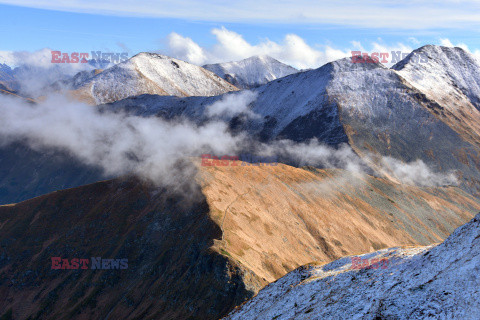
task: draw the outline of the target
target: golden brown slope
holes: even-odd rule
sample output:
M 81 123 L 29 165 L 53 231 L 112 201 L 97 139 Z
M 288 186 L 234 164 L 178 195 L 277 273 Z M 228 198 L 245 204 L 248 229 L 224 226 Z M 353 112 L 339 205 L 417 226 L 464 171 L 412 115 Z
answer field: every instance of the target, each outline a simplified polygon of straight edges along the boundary
M 397 184 L 383 179 L 349 173 L 341 170 L 307 170 L 280 164 L 276 166 L 247 166 L 201 167 L 202 188 L 208 202 L 212 219 L 223 229 L 222 239 L 214 244 L 218 251 L 224 251 L 266 281 L 271 282 L 298 266 L 314 261 L 329 262 L 342 256 L 367 252 L 400 245 L 424 245 L 442 241 L 457 227 L 469 220 L 480 209 L 478 201 L 458 188 L 422 188 Z

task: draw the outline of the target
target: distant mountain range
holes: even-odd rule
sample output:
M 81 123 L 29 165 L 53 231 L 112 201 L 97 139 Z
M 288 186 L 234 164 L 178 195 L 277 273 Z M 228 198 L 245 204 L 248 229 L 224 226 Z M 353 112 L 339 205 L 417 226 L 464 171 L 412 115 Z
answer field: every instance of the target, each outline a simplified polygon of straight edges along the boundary
M 14 73 L 10 66 L 3 64 L 0 63 L 0 87 L 1 85 L 3 90 L 13 91 L 18 90 L 18 84 L 14 76 Z
M 269 56 L 264 55 L 262 56 L 254 56 L 240 61 L 212 64 L 205 65 L 202 67 L 213 72 L 225 80 L 239 88 L 246 89 L 260 86 L 276 79 L 298 72 L 298 70 L 288 65 L 284 64 Z
M 318 69 L 296 73 L 270 82 L 262 86 L 251 89 L 258 96 L 251 104 L 251 110 L 261 117 L 252 119 L 239 116 L 232 119 L 231 126 L 237 130 L 245 130 L 256 139 L 267 142 L 282 138 L 302 143 L 316 137 L 322 143 L 334 146 L 347 143 L 375 169 L 377 164 L 371 162 L 371 155 L 388 156 L 407 162 L 420 159 L 436 171 L 447 173 L 455 170 L 459 177 L 460 186 L 471 193 L 479 195 L 480 190 L 480 137 L 476 129 L 480 120 L 478 113 L 478 90 L 467 91 L 465 83 L 473 82 L 472 88 L 478 85 L 475 79 L 480 69 L 479 65 L 469 54 L 458 48 L 427 46 L 417 50 L 428 51 L 428 64 L 417 66 L 408 57 L 392 69 L 373 63 L 352 63 L 350 58 L 329 63 Z M 106 107 L 115 110 L 122 109 L 145 116 L 158 115 L 165 118 L 186 117 L 199 124 L 207 120 L 205 109 L 213 103 L 235 93 L 225 95 L 206 97 L 183 97 L 152 95 L 141 95 L 112 103 Z M 16 172 L 21 166 L 45 173 L 32 185 L 32 178 L 13 186 L 7 176 L 0 176 L 0 190 L 4 190 L 0 203 L 10 203 L 59 189 L 79 185 L 67 182 L 69 179 L 52 180 L 45 177 L 58 174 L 41 168 L 38 156 L 15 158 L 16 151 L 9 148 L 0 150 L 7 163 L 3 167 L 6 172 Z M 86 90 L 86 83 L 99 90 L 104 85 L 94 83 L 115 83 L 121 95 L 130 95 L 118 76 L 125 67 L 118 65 L 95 75 L 95 71 L 82 73 L 71 79 L 72 83 L 78 86 L 77 92 L 101 92 Z M 458 65 L 459 72 L 448 71 L 436 81 L 428 81 L 438 94 L 424 93 L 419 85 L 410 83 L 407 79 L 426 79 L 443 73 L 442 61 L 449 61 L 449 69 Z M 169 72 L 177 68 L 172 64 L 173 60 L 153 55 L 140 54 L 125 65 L 132 66 L 138 61 L 144 61 L 146 65 L 159 62 L 155 70 L 165 67 Z M 453 98 L 440 98 L 446 87 L 454 91 Z M 202 75 L 209 72 L 191 65 L 185 65 L 185 72 L 191 68 Z M 225 81 L 212 76 L 228 88 L 233 89 Z M 416 70 L 416 75 L 412 76 L 410 70 Z M 22 185 L 31 187 L 19 190 Z M 96 181 L 88 178 L 85 183 Z M 26 152 L 23 148 L 18 154 Z M 45 184 L 44 179 L 51 182 Z
M 152 53 L 140 53 L 121 64 L 100 64 L 92 60 L 87 66 L 93 69 L 82 71 L 73 76 L 64 75 L 58 70 L 49 75 L 49 79 L 55 76 L 59 79 L 43 91 L 71 90 L 74 97 L 92 104 L 107 103 L 142 94 L 151 94 L 181 96 L 210 96 L 236 90 L 233 86 L 242 89 L 257 87 L 273 80 L 298 72 L 295 68 L 282 63 L 268 56 L 255 56 L 239 61 L 206 65 L 202 68 L 174 58 Z M 24 66 L 19 67 L 13 70 L 7 65 L 0 65 L 0 83 L 12 89 L 21 90 L 23 80 L 28 82 L 29 73 L 36 74 L 40 71 Z M 205 70 L 211 71 L 228 83 L 224 82 Z

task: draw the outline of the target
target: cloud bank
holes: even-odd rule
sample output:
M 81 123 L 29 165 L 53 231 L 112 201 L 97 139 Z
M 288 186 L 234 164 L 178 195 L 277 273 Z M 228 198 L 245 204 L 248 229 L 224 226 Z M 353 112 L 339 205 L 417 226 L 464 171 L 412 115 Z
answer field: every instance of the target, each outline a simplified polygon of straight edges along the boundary
M 199 127 L 187 121 L 169 122 L 156 117 L 144 118 L 120 113 L 100 112 L 97 108 L 79 103 L 74 103 L 61 96 L 53 96 L 38 104 L 25 103 L 16 99 L 0 96 L 3 115 L 0 119 L 0 144 L 7 144 L 20 139 L 34 149 L 53 148 L 64 150 L 86 164 L 100 167 L 107 176 L 117 176 L 127 174 L 134 174 L 153 182 L 173 183 L 171 174 L 174 170 L 177 160 L 199 155 L 205 150 L 223 154 L 234 151 L 242 136 L 238 135 L 234 137 L 227 132 L 227 126 L 224 122 L 212 121 Z
M 206 112 L 212 116 L 200 125 L 184 119 L 168 121 L 158 117 L 144 117 L 118 112 L 114 112 L 71 101 L 62 96 L 52 96 L 37 104 L 29 103 L 5 96 L 0 96 L 0 105 L 2 112 L 0 119 L 0 146 L 21 140 L 35 150 L 50 149 L 58 149 L 66 152 L 86 164 L 101 168 L 107 176 L 118 176 L 131 174 L 160 185 L 178 186 L 179 182 L 194 181 L 189 175 L 193 174 L 192 166 L 177 166 L 191 157 L 199 158 L 203 154 L 208 153 L 218 155 L 235 155 L 247 150 L 257 150 L 259 156 L 275 156 L 286 159 L 293 159 L 300 165 L 311 165 L 326 168 L 339 168 L 358 173 L 367 173 L 372 171 L 367 164 L 355 154 L 347 144 L 336 149 L 322 144 L 315 139 L 302 143 L 297 143 L 287 140 L 264 143 L 256 141 L 245 133 L 232 133 L 229 129 L 228 123 L 235 115 L 248 113 L 250 103 L 255 99 L 255 95 L 248 91 L 228 95 L 208 107 Z M 455 177 L 434 172 L 421 161 L 406 164 L 393 158 L 382 158 L 380 173 L 387 173 L 404 183 L 431 186 L 456 183 Z
M 36 97 L 44 94 L 45 88 L 56 81 L 66 79 L 82 71 L 93 70 L 94 67 L 86 63 L 67 63 L 59 64 L 50 62 L 52 61 L 51 49 L 44 48 L 33 52 L 27 51 L 0 51 L 0 64 L 6 64 L 9 68 L 4 68 L 0 71 L 13 75 L 15 84 L 12 85 L 12 89 L 17 90 L 28 96 Z
M 208 47 L 202 47 L 192 39 L 173 32 L 166 37 L 166 42 L 165 54 L 198 65 L 241 60 L 256 55 L 268 55 L 282 62 L 300 69 L 317 68 L 329 62 L 351 56 L 353 51 L 360 51 L 368 53 L 400 51 L 408 54 L 420 45 L 420 41 L 413 37 L 408 38 L 406 43 L 399 42 L 391 44 L 384 43 L 382 39 L 366 44 L 356 41 L 351 41 L 351 46 L 346 48 L 338 48 L 331 45 L 309 44 L 300 36 L 293 34 L 287 34 L 281 42 L 275 42 L 267 39 L 255 44 L 250 43 L 244 39 L 242 35 L 223 27 L 211 29 L 216 39 L 215 45 Z M 480 58 L 480 50 L 471 51 L 466 45 L 461 43 L 456 45 Z M 454 46 L 450 40 L 441 38 L 437 44 L 445 46 Z M 392 67 L 393 63 L 387 63 L 387 67 Z

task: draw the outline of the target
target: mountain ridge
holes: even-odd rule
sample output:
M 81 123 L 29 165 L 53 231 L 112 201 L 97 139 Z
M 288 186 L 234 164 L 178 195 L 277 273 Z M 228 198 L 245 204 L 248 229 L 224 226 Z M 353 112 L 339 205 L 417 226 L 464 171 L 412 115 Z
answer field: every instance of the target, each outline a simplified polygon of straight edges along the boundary
M 346 257 L 324 266 L 307 265 L 299 268 L 263 289 L 258 295 L 223 319 L 256 319 L 261 315 L 262 319 L 309 319 L 313 316 L 323 318 L 327 317 L 342 319 L 352 317 L 363 317 L 367 319 L 423 319 L 427 318 L 464 319 L 476 319 L 480 310 L 477 299 L 479 294 L 478 277 L 475 276 L 480 258 L 479 246 L 480 214 L 477 214 L 471 221 L 460 227 L 441 244 L 415 248 L 392 248 L 356 257 Z M 381 268 L 377 265 L 354 267 L 354 258 L 369 263 L 373 261 L 385 261 Z
M 153 94 L 179 96 L 210 96 L 238 90 L 238 89 L 211 72 L 202 68 L 174 58 L 154 53 L 142 52 L 91 77 L 71 88 L 71 94 L 75 97 L 93 104 L 109 103 L 129 97 L 144 94 Z
M 279 78 L 298 72 L 298 70 L 288 65 L 284 64 L 269 56 L 265 55 L 257 55 L 238 61 L 225 62 L 213 64 L 208 64 L 203 66 L 204 68 L 213 72 L 222 78 L 241 89 L 247 89 L 257 87 Z

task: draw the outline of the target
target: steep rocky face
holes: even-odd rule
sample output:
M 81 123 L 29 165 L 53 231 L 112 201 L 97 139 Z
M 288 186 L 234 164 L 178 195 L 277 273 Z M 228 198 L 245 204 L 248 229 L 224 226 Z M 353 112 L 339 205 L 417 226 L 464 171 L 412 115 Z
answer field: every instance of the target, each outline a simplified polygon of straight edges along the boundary
M 186 97 L 187 96 L 208 96 L 217 95 L 238 89 L 213 73 L 202 68 L 180 60 L 157 54 L 149 53 L 141 53 L 126 61 L 113 66 L 73 87 L 71 93 L 75 96 L 93 104 L 107 103 L 142 94 L 153 94 Z
M 398 185 L 383 179 L 356 175 L 338 170 L 299 169 L 280 164 L 276 166 L 250 166 L 204 167 L 197 163 L 199 171 L 195 179 L 200 187 L 187 188 L 188 194 L 174 194 L 168 190 L 129 179 L 120 179 L 59 191 L 16 204 L 0 206 L 0 309 L 11 313 L 15 319 L 38 318 L 87 319 L 96 318 L 145 319 L 218 319 L 252 296 L 269 282 L 277 279 L 300 265 L 313 261 L 329 262 L 342 256 L 367 252 L 390 246 L 428 244 L 442 240 L 454 229 L 472 217 L 480 208 L 479 201 L 457 188 L 422 188 Z M 128 269 L 52 269 L 52 256 L 67 259 L 79 258 L 128 259 Z
M 393 157 L 405 161 L 422 160 L 431 167 L 439 171 L 447 172 L 451 170 L 457 170 L 463 187 L 474 194 L 479 194 L 480 180 L 479 172 L 480 164 L 480 148 L 436 116 L 430 107 L 435 103 L 427 99 L 418 90 L 411 88 L 393 71 L 376 64 L 369 68 L 359 65 L 352 68 L 349 60 L 340 60 L 332 64 L 335 71 L 334 76 L 327 89 L 329 95 L 335 97 L 339 110 L 340 118 L 351 145 L 357 153 L 363 156 L 370 153 Z
M 456 99 L 467 99 L 476 109 L 480 109 L 480 63 L 473 55 L 458 47 L 453 48 L 440 46 L 427 45 L 413 51 L 410 55 L 392 67 L 408 81 L 422 91 L 433 100 L 448 107 L 453 108 L 449 103 L 454 103 Z M 420 55 L 428 57 L 426 62 L 418 61 L 415 57 Z
M 225 80 L 239 88 L 244 89 L 253 88 L 267 83 L 270 81 L 298 72 L 298 70 L 288 65 L 284 64 L 269 56 L 264 55 L 262 56 L 254 56 L 240 61 L 212 64 L 204 65 L 203 68 L 213 72 Z
M 478 273 L 480 262 L 480 213 L 467 224 L 459 228 L 441 244 L 436 246 L 411 248 L 392 248 L 357 257 L 346 257 L 324 266 L 309 265 L 297 269 L 264 289 L 254 298 L 229 315 L 224 319 L 304 319 L 321 318 L 344 319 L 348 318 L 377 319 L 476 319 L 480 311 L 478 300 L 480 292 L 480 280 Z

